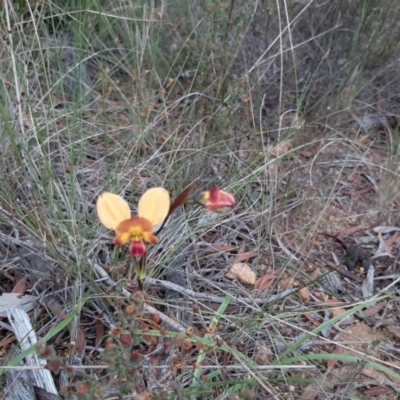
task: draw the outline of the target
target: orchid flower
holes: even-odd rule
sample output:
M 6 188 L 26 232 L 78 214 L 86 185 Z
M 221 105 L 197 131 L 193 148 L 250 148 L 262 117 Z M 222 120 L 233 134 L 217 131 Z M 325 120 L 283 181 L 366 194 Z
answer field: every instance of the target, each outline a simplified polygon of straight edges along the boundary
M 113 243 L 118 246 L 126 244 L 130 241 L 129 251 L 131 255 L 135 257 L 146 255 L 146 243 L 154 244 L 158 243 L 158 239 L 154 234 L 154 230 L 155 226 L 163 221 L 167 217 L 170 207 L 170 199 L 168 191 L 160 186 L 147 190 L 141 197 L 138 204 L 138 215 L 132 217 L 129 205 L 123 198 L 118 195 L 107 192 L 102 193 L 98 198 L 96 206 L 98 216 L 101 222 L 106 228 L 114 230 L 116 235 Z
M 228 207 L 233 207 L 235 204 L 235 200 L 233 196 L 229 193 L 221 190 L 217 187 L 214 187 L 207 191 L 200 193 L 196 199 L 197 203 L 201 205 L 208 211 L 219 211 L 224 209 Z

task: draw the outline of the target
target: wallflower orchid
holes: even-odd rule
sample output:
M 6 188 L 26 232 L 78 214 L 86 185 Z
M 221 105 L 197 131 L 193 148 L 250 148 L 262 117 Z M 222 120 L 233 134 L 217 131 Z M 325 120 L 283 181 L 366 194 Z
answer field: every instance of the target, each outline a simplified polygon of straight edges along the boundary
M 168 191 L 160 187 L 156 187 L 146 191 L 141 197 L 138 204 L 138 216 L 131 217 L 131 213 L 129 205 L 123 198 L 115 194 L 107 192 L 102 193 L 99 197 L 96 205 L 98 217 L 103 225 L 107 228 L 115 231 L 116 237 L 113 243 L 119 246 L 130 242 L 129 253 L 134 257 L 146 255 L 146 247 L 145 242 L 152 244 L 158 243 L 158 239 L 154 234 L 154 227 L 165 219 L 168 214 L 170 207 L 170 200 Z
M 235 199 L 230 193 L 223 191 L 216 187 L 214 187 L 207 191 L 200 193 L 196 200 L 199 204 L 203 206 L 206 210 L 211 211 L 219 211 L 224 209 L 228 207 L 233 207 L 235 204 Z

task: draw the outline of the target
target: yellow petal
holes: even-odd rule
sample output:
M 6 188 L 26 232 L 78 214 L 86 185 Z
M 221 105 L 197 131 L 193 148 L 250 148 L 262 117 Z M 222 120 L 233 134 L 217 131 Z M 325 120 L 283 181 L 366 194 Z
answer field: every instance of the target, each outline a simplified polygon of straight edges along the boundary
M 127 243 L 131 240 L 132 236 L 129 232 L 125 232 L 120 234 L 114 239 L 113 244 L 118 246 L 123 245 Z
M 96 207 L 98 216 L 101 222 L 106 228 L 115 230 L 120 223 L 125 220 L 130 218 L 131 213 L 130 208 L 127 202 L 121 197 L 117 195 L 107 192 L 103 192 L 99 197 L 97 201 Z
M 170 201 L 169 194 L 167 190 L 161 187 L 156 187 L 148 190 L 143 194 L 139 201 L 138 208 L 138 213 L 139 217 L 145 218 L 152 223 L 153 226 L 163 221 L 166 217 L 168 213 L 170 205 Z

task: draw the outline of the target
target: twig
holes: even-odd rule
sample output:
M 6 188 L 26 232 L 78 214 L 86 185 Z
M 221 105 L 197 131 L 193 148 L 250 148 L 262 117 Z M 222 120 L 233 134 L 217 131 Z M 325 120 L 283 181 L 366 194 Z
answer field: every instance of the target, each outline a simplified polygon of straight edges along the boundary
M 145 283 L 156 286 L 161 286 L 175 291 L 183 294 L 187 296 L 195 299 L 208 301 L 216 303 L 221 303 L 224 301 L 224 297 L 212 295 L 206 293 L 202 293 L 196 292 L 173 283 L 168 281 L 155 279 L 150 277 L 146 277 Z M 238 304 L 250 306 L 251 305 L 266 305 L 269 303 L 273 303 L 297 291 L 297 289 L 289 289 L 277 295 L 273 296 L 269 296 L 268 299 L 262 298 L 232 298 L 231 301 L 232 304 Z
M 48 371 L 45 365 L 41 366 L 42 365 L 31 365 L 25 366 L 21 365 L 13 366 L 0 365 L 0 370 L 4 369 L 5 370 L 19 370 L 23 371 L 40 370 L 44 370 Z M 71 365 L 73 364 L 66 366 L 70 370 L 76 370 L 97 369 L 105 369 L 111 367 L 107 364 L 85 365 Z
M 180 324 L 158 310 L 146 303 L 144 303 L 144 310 L 149 313 L 153 315 L 158 315 L 162 322 L 170 329 L 177 332 L 181 333 L 185 333 L 185 328 Z M 116 283 L 110 277 L 104 269 L 96 263 L 93 263 L 92 265 L 98 275 L 102 278 L 104 283 L 109 286 L 112 287 L 112 286 L 116 287 Z M 122 288 L 123 289 L 118 289 L 123 296 L 127 297 L 131 297 L 132 294 L 126 289 Z
M 249 366 L 250 369 L 259 371 L 261 370 L 265 371 L 286 370 L 315 370 L 317 367 L 314 365 L 296 365 L 290 364 L 292 365 L 253 365 Z M 243 364 L 233 364 L 229 365 L 202 365 L 195 367 L 204 370 L 210 369 L 215 370 L 219 369 L 232 370 L 243 370 Z M 164 366 L 154 366 L 155 369 L 161 368 Z M 188 365 L 187 368 L 195 368 L 192 366 Z
M 277 235 L 275 235 L 274 238 L 277 242 L 282 251 L 292 260 L 295 261 L 300 262 L 300 260 L 291 252 L 290 251 L 283 243 Z

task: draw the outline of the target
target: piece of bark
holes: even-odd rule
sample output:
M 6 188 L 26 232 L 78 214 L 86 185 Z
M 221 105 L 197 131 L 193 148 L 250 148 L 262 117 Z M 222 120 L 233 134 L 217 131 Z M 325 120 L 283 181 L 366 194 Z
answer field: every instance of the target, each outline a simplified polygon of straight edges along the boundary
M 27 313 L 19 307 L 10 307 L 7 311 L 7 317 L 13 329 L 15 335 L 19 343 L 22 352 L 31 348 L 37 343 L 37 338 L 29 317 Z M 33 385 L 44 389 L 50 393 L 59 395 L 50 372 L 50 371 L 44 368 L 46 361 L 39 358 L 34 350 L 30 354 L 24 357 L 26 364 L 24 365 L 34 368 L 28 373 L 31 377 Z
M 30 370 L 20 370 L 15 368 L 11 368 L 6 370 L 5 375 L 6 381 L 6 385 L 4 389 L 4 397 L 1 397 L 5 400 L 36 400 L 34 389 L 30 375 Z M 19 350 L 16 346 L 12 346 L 8 352 L 5 357 L 5 364 L 7 364 L 8 360 L 12 359 L 18 355 Z M 23 363 L 20 362 L 16 365 L 23 367 Z
M 62 400 L 64 399 L 60 396 L 52 393 L 47 392 L 45 389 L 35 386 L 34 387 L 34 391 L 36 396 L 36 400 Z

